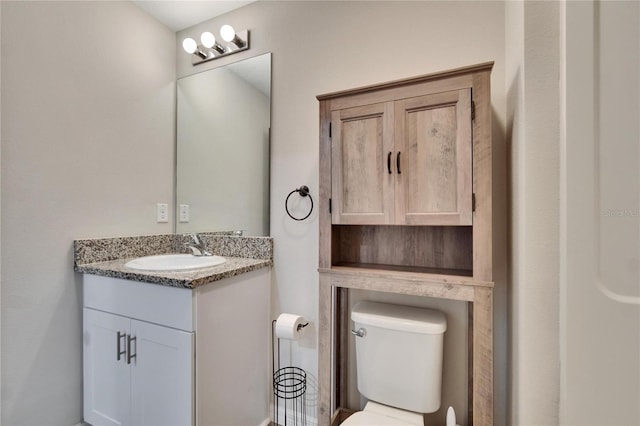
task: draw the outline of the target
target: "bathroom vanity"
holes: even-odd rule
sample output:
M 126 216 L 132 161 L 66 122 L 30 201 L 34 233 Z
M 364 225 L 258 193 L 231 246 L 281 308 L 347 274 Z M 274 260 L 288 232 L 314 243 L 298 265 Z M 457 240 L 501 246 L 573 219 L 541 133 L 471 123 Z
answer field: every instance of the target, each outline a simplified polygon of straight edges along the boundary
M 167 425 L 260 424 L 270 417 L 268 402 L 270 370 L 269 358 L 271 238 L 248 238 L 245 242 L 268 246 L 263 251 L 238 253 L 240 239 L 236 237 L 226 245 L 226 255 L 219 240 L 217 252 L 228 260 L 220 265 L 181 272 L 171 271 L 138 271 L 124 266 L 132 257 L 87 263 L 87 258 L 105 251 L 105 247 L 123 247 L 119 242 L 104 240 L 76 240 L 76 270 L 83 273 L 83 297 L 84 421 L 92 425 Z M 241 254 L 267 258 L 236 257 L 229 254 Z
M 468 358 L 469 362 L 468 423 L 485 426 L 493 425 L 493 288 L 492 183 L 490 76 L 493 62 L 418 77 L 318 96 L 320 102 L 319 263 L 319 370 L 318 419 L 320 425 L 339 424 L 349 413 L 347 402 L 349 315 L 349 290 L 353 289 L 446 299 L 467 302 L 469 314 Z

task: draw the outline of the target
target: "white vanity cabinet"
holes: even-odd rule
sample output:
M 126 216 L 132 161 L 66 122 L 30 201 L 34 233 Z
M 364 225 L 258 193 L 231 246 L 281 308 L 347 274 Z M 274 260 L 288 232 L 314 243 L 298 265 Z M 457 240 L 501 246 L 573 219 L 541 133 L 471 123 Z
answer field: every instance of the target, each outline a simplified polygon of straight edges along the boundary
M 194 407 L 193 401 L 194 383 L 194 345 L 195 333 L 192 311 L 192 290 L 90 275 L 84 275 L 84 338 L 84 420 L 94 426 L 105 425 L 193 425 Z
M 84 274 L 84 421 L 94 426 L 105 425 L 167 426 L 186 425 L 258 425 L 269 417 L 269 268 L 265 268 L 190 289 Z

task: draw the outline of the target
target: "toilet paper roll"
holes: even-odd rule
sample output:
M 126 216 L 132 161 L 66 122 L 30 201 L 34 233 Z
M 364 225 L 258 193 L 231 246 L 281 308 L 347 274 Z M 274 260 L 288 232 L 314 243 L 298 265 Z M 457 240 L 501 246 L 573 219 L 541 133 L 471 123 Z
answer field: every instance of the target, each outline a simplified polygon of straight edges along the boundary
M 298 340 L 303 336 L 304 328 L 308 323 L 303 317 L 294 314 L 282 313 L 276 321 L 275 333 L 277 338 L 291 340 Z

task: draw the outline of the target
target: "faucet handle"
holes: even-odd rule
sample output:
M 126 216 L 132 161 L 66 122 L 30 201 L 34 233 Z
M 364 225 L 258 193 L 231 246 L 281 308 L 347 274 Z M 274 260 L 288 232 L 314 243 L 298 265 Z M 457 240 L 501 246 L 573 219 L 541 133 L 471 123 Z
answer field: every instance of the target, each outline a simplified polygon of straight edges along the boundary
M 188 244 L 192 243 L 201 246 L 203 246 L 200 236 L 198 233 L 186 233 L 181 235 L 184 237 L 187 237 L 191 239 L 192 240 L 188 243 L 184 243 L 186 244 Z
M 205 249 L 204 245 L 201 240 L 199 234 L 195 233 L 191 233 L 187 234 L 184 234 L 184 236 L 191 236 L 192 241 L 185 243 L 185 247 L 189 248 L 194 256 L 212 256 L 212 253 L 211 253 Z

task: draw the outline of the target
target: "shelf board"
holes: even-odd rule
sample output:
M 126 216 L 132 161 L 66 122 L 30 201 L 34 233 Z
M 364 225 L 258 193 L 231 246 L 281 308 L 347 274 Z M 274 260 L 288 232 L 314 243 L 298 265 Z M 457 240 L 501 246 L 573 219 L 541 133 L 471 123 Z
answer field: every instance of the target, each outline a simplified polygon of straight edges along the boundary
M 435 268 L 418 266 L 396 265 L 378 264 L 364 263 L 340 262 L 333 266 L 336 267 L 342 267 L 389 271 L 419 273 L 426 274 L 443 275 L 469 277 L 473 277 L 473 271 L 468 269 L 459 269 Z
M 328 280 L 323 281 L 333 286 L 366 290 L 387 292 L 469 301 L 474 301 L 475 288 L 493 288 L 493 282 L 475 280 L 469 276 L 456 275 L 447 275 L 434 273 L 432 268 L 418 268 L 420 272 L 416 272 L 414 268 L 398 268 L 388 269 L 388 265 L 356 264 L 343 264 L 319 269 L 320 275 L 327 274 Z

